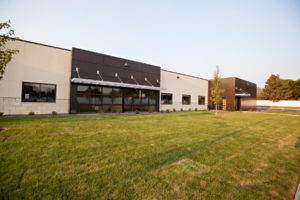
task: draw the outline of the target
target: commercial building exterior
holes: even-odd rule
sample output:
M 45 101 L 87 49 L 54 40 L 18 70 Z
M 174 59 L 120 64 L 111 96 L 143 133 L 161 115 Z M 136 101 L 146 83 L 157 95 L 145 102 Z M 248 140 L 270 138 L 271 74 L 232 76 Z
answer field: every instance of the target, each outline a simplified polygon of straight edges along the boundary
M 89 112 L 129 112 L 138 110 L 142 111 L 179 110 L 188 110 L 190 109 L 207 110 L 208 106 L 208 80 L 200 78 L 164 70 L 157 66 L 115 57 L 76 48 L 70 50 L 21 40 L 17 40 L 12 42 L 7 43 L 7 47 L 20 51 L 7 66 L 4 76 L 0 82 L 0 111 L 6 115 L 25 114 L 32 112 L 36 114 L 49 114 L 54 111 L 58 113 Z
M 239 78 L 233 77 L 229 78 L 222 78 L 220 88 L 224 90 L 222 94 L 222 96 L 223 100 L 219 103 L 218 108 L 218 109 L 222 109 L 227 111 L 244 110 L 255 110 L 256 108 L 256 84 L 250 82 Z M 210 96 L 211 98 L 211 92 L 210 92 L 213 87 L 213 81 L 209 80 L 208 86 L 209 85 L 208 99 L 209 99 L 208 103 L 209 109 L 215 109 L 215 107 L 212 102 Z

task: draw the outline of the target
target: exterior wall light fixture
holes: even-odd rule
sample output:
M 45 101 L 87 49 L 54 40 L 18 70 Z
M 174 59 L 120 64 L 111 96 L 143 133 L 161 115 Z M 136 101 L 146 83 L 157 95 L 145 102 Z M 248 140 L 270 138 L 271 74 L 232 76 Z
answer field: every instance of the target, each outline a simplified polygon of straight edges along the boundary
M 128 63 L 126 61 L 124 64 L 124 67 L 128 67 Z
M 122 81 L 117 73 L 115 73 L 115 77 L 119 79 L 118 80 L 122 83 L 124 82 Z
M 139 85 L 139 84 L 136 80 L 133 75 L 131 75 L 131 79 L 134 80 L 137 85 Z
M 76 71 L 79 78 L 80 78 L 79 72 L 79 68 L 77 67 L 76 66 L 75 71 Z
M 104 81 L 101 75 L 99 70 L 98 69 L 96 73 L 99 75 L 99 76 L 102 82 L 103 81 Z
M 152 86 L 153 86 L 148 80 L 146 76 L 145 79 L 146 83 L 147 82 Z

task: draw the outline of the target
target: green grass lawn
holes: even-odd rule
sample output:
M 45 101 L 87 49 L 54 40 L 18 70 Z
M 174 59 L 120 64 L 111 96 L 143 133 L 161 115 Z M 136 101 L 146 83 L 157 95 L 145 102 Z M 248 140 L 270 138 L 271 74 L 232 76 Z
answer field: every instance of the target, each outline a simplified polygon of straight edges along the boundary
M 269 115 L 254 112 L 250 113 L 235 112 L 221 113 L 217 116 L 210 112 L 180 112 L 173 113 L 127 116 L 53 117 L 0 117 L 0 127 L 8 129 L 0 132 L 0 199 L 7 199 L 160 199 L 292 199 L 296 188 L 300 170 L 300 118 L 291 116 Z

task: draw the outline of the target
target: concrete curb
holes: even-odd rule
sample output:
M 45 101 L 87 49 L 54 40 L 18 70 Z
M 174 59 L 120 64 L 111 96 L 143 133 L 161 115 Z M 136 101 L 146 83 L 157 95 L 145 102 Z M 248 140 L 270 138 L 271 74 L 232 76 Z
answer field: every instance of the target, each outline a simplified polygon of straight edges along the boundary
M 300 200 L 300 181 L 299 181 L 297 189 L 294 200 Z

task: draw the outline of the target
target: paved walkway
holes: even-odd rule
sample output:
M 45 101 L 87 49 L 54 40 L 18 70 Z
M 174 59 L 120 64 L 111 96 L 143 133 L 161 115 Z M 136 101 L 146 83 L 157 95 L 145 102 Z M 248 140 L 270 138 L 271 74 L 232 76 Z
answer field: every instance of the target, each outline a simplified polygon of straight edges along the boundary
M 295 195 L 295 196 L 294 200 L 300 200 L 300 182 L 299 180 L 297 191 Z
M 255 113 L 267 114 L 274 115 L 280 115 L 291 116 L 300 117 L 300 115 L 294 114 L 288 114 L 278 113 L 274 113 L 260 112 L 247 111 L 243 111 L 241 112 Z

